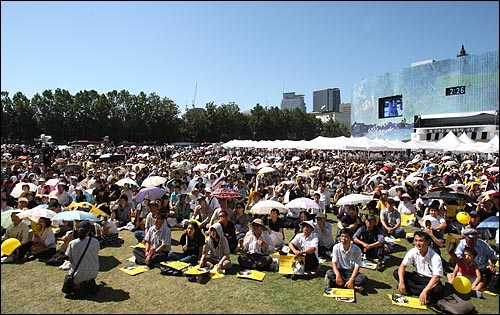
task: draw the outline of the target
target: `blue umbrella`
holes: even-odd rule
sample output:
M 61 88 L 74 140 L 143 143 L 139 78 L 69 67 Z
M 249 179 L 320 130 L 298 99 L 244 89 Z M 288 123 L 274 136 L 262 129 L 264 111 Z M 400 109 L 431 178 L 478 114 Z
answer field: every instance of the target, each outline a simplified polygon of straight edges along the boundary
M 90 203 L 94 203 L 94 199 L 92 195 L 85 191 L 83 191 L 83 195 L 86 197 L 86 201 Z M 76 200 L 76 193 L 74 193 L 70 196 L 72 196 L 73 200 Z
M 435 172 L 436 170 L 437 169 L 433 166 L 426 166 L 428 167 L 424 167 L 420 169 L 420 172 L 424 173 L 427 172 Z
M 91 213 L 85 211 L 77 210 L 74 210 L 70 211 L 63 211 L 56 214 L 51 220 L 54 221 L 72 221 L 77 220 L 81 221 L 85 220 L 92 221 L 99 221 L 99 218 L 95 215 Z
M 477 227 L 478 229 L 481 228 L 494 228 L 498 229 L 499 227 L 499 217 L 497 216 L 492 216 L 488 218 L 481 222 L 480 223 Z

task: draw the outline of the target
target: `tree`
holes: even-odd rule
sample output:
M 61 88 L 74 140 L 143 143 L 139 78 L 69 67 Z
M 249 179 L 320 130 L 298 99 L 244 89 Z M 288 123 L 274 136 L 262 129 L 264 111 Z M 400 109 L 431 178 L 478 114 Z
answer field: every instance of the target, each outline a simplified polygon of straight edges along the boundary
M 350 132 L 349 130 L 345 125 L 338 122 L 333 119 L 333 115 L 329 115 L 329 117 L 327 121 L 322 124 L 321 132 L 321 136 L 328 137 L 336 137 L 341 136 L 350 137 Z

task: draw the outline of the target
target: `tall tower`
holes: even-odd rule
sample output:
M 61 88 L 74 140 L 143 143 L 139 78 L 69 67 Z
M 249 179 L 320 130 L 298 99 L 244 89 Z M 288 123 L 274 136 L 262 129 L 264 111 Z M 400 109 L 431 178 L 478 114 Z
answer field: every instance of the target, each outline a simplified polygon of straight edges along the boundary
M 465 50 L 464 48 L 464 44 L 463 46 L 462 44 L 461 49 L 458 55 L 457 56 L 457 57 L 461 57 L 466 56 L 468 55 Z

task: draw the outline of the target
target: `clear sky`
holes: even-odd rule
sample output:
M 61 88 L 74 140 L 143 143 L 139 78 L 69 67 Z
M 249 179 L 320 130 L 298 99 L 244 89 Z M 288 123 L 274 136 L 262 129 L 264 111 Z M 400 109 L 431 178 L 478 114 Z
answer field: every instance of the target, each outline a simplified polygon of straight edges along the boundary
M 193 103 L 196 91 L 195 107 L 203 107 L 212 100 L 217 105 L 235 102 L 242 111 L 251 109 L 258 103 L 265 107 L 280 106 L 283 91 L 305 95 L 307 111 L 312 111 L 312 91 L 333 87 L 340 88 L 342 103 L 350 102 L 353 86 L 364 78 L 371 78 L 408 67 L 413 62 L 430 59 L 441 60 L 455 58 L 463 44 L 470 55 L 499 50 L 499 1 L 371 2 L 352 1 L 342 2 L 253 2 L 249 1 L 233 2 L 83 2 L 20 2 L 1 1 L 1 90 L 13 94 L 19 91 L 30 97 L 47 89 L 66 89 L 73 95 L 82 90 L 95 90 L 100 93 L 125 89 L 133 94 L 154 92 L 175 102 L 182 112 Z

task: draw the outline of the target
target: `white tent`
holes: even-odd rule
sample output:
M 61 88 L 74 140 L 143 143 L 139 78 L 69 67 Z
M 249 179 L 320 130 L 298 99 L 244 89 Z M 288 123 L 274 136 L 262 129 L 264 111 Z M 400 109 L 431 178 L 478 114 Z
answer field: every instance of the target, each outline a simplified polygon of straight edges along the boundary
M 464 132 L 458 139 L 464 143 L 467 144 L 475 144 L 476 142 L 468 137 L 466 133 Z
M 457 148 L 464 143 L 460 140 L 458 138 L 452 131 L 449 131 L 447 135 L 443 138 L 437 142 L 437 145 L 446 151 L 457 151 Z

